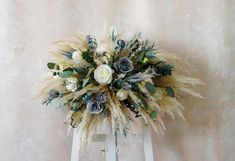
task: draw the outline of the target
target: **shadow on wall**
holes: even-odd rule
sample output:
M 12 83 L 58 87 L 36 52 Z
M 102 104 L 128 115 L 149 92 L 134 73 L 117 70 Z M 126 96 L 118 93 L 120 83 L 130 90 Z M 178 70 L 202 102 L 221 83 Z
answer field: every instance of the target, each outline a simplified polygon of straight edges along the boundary
M 183 111 L 186 121 L 181 120 L 180 118 L 172 119 L 168 116 L 163 119 L 167 129 L 165 135 L 161 135 L 153 134 L 153 141 L 154 139 L 153 147 L 155 152 L 153 157 L 157 160 L 180 160 L 184 161 L 193 160 L 203 160 L 206 158 L 208 158 L 207 153 L 212 150 L 212 143 L 213 137 L 216 133 L 218 131 L 219 123 L 221 119 L 216 107 L 212 107 L 210 102 L 213 98 L 209 95 L 212 87 L 210 84 L 210 78 L 212 78 L 207 60 L 200 57 L 191 57 L 188 53 L 188 57 L 184 49 L 185 45 L 180 45 L 179 43 L 174 45 L 169 45 L 177 47 L 168 49 L 168 51 L 174 51 L 178 52 L 181 57 L 184 55 L 184 59 L 189 62 L 189 70 L 193 74 L 189 76 L 191 76 L 199 78 L 204 81 L 207 85 L 199 87 L 197 91 L 206 99 L 201 99 L 188 95 L 183 95 L 180 101 L 185 107 L 185 111 Z M 191 68 L 195 68 L 196 66 L 196 70 Z

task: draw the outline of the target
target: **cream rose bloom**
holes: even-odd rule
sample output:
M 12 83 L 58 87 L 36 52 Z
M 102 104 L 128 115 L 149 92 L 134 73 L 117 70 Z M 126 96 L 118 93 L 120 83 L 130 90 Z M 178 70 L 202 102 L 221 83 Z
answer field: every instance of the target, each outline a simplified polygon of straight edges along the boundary
M 99 66 L 95 69 L 94 74 L 94 79 L 101 85 L 103 85 L 111 83 L 112 79 L 112 75 L 113 71 L 112 70 L 108 65 L 103 64 Z

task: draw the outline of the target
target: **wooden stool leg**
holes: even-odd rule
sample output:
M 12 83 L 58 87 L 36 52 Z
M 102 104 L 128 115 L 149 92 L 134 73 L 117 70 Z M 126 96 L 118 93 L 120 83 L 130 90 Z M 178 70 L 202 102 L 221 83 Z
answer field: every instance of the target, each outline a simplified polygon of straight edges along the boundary
M 106 156 L 106 161 L 118 161 L 118 156 L 117 147 L 116 145 L 117 139 L 116 135 L 112 134 L 104 135 L 106 134 L 98 134 L 94 135 L 93 141 L 97 142 L 101 142 L 105 141 L 106 143 L 106 148 L 105 152 Z M 154 161 L 153 158 L 153 152 L 152 145 L 151 132 L 150 128 L 143 123 L 142 125 L 143 131 L 143 135 L 142 135 L 144 147 L 145 161 Z M 77 129 L 74 129 L 73 134 L 73 139 L 71 157 L 71 161 L 79 161 L 79 151 L 78 153 L 79 148 L 78 146 L 79 140 L 78 133 Z M 132 140 L 130 141 L 139 141 L 137 135 L 133 135 L 132 137 L 136 139 Z M 125 139 L 127 139 L 126 137 Z
M 151 131 L 148 125 L 147 127 L 143 122 L 142 128 L 143 126 L 143 137 L 144 149 L 145 157 L 145 161 L 154 161 L 153 159 L 153 155 L 152 142 L 151 135 Z
M 72 148 L 71 157 L 71 161 L 79 161 L 79 154 L 78 150 L 79 150 L 78 144 L 79 140 L 78 133 L 77 129 L 74 129 L 73 132 L 73 137 Z
M 115 135 L 113 134 L 108 134 L 106 140 L 106 161 L 118 161 L 118 158 L 116 148 L 115 139 Z

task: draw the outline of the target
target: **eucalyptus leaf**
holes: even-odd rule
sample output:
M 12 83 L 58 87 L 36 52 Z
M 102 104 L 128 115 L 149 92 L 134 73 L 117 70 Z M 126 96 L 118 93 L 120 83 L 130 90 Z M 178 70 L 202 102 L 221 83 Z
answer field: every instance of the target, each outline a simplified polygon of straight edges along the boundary
M 93 60 L 89 53 L 90 52 L 82 52 L 82 58 L 87 61 L 87 62 L 92 63 Z
M 69 71 L 73 72 L 73 68 L 67 67 L 69 68 L 64 69 L 63 72 L 65 71 Z
M 174 69 L 173 65 L 169 64 L 166 64 L 166 62 L 161 61 L 157 63 L 155 68 L 155 72 L 158 74 L 164 75 L 162 76 L 172 75 L 173 67 Z
M 145 85 L 145 87 L 148 91 L 149 92 L 152 94 L 154 94 L 156 92 L 156 88 L 152 83 L 148 82 L 146 82 Z
M 64 78 L 67 78 L 73 75 L 73 69 L 71 68 L 67 68 L 63 70 L 64 71 L 60 73 L 60 76 Z
M 74 67 L 74 70 L 79 74 L 85 74 L 89 71 L 88 70 L 87 68 L 79 67 Z
M 148 108 L 148 104 L 145 99 L 144 96 L 140 95 L 137 95 L 137 97 L 141 100 L 142 104 L 142 106 L 146 111 Z
M 97 66 L 97 65 L 94 60 L 94 59 L 89 52 L 85 51 L 86 52 L 82 52 L 82 58 L 87 62 L 91 64 L 95 67 Z
M 167 93 L 168 96 L 172 97 L 176 96 L 175 95 L 173 88 L 169 87 L 166 87 L 165 89 Z
M 154 121 L 157 117 L 157 111 L 153 111 L 150 113 L 150 116 Z
M 67 78 L 71 76 L 72 76 L 73 73 L 69 71 L 65 71 L 65 72 L 60 73 L 60 76 L 63 78 Z
M 47 65 L 48 68 L 50 69 L 54 69 L 56 65 L 55 63 L 49 62 Z
M 143 99 L 141 99 L 141 100 L 143 104 L 144 109 L 147 110 L 148 108 L 148 103 Z

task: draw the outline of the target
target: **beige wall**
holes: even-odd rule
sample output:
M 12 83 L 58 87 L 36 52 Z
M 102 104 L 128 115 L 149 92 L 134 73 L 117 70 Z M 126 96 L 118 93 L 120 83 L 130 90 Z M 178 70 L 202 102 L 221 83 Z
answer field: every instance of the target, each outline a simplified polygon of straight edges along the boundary
M 167 131 L 165 136 L 153 134 L 155 160 L 164 161 L 235 161 L 235 96 L 235 89 L 234 85 L 235 77 L 234 66 L 235 58 L 234 54 L 235 32 L 235 1 L 231 0 L 127 0 L 17 0 L 0 0 L 0 7 L 0 139 L 0 161 L 69 161 L 72 138 L 67 136 L 67 127 L 62 123 L 66 114 L 58 110 L 41 107 L 33 97 L 36 92 L 34 87 L 45 74 L 46 70 L 45 65 L 48 59 L 47 52 L 50 48 L 52 42 L 74 31 L 99 35 L 104 26 L 116 25 L 122 32 L 133 33 L 142 31 L 144 36 L 156 41 L 161 47 L 185 57 L 190 63 L 190 70 L 194 76 L 199 77 L 205 81 L 208 85 L 198 90 L 208 99 L 202 100 L 186 96 L 184 103 L 186 109 L 185 114 L 186 122 L 179 119 L 173 120 L 166 118 Z M 143 161 L 143 154 L 141 144 L 134 144 L 127 147 L 122 144 L 120 151 L 120 161 Z M 92 144 L 89 153 L 82 155 L 82 161 L 87 161 L 91 160 L 102 161 L 103 157 L 99 151 L 103 145 Z

